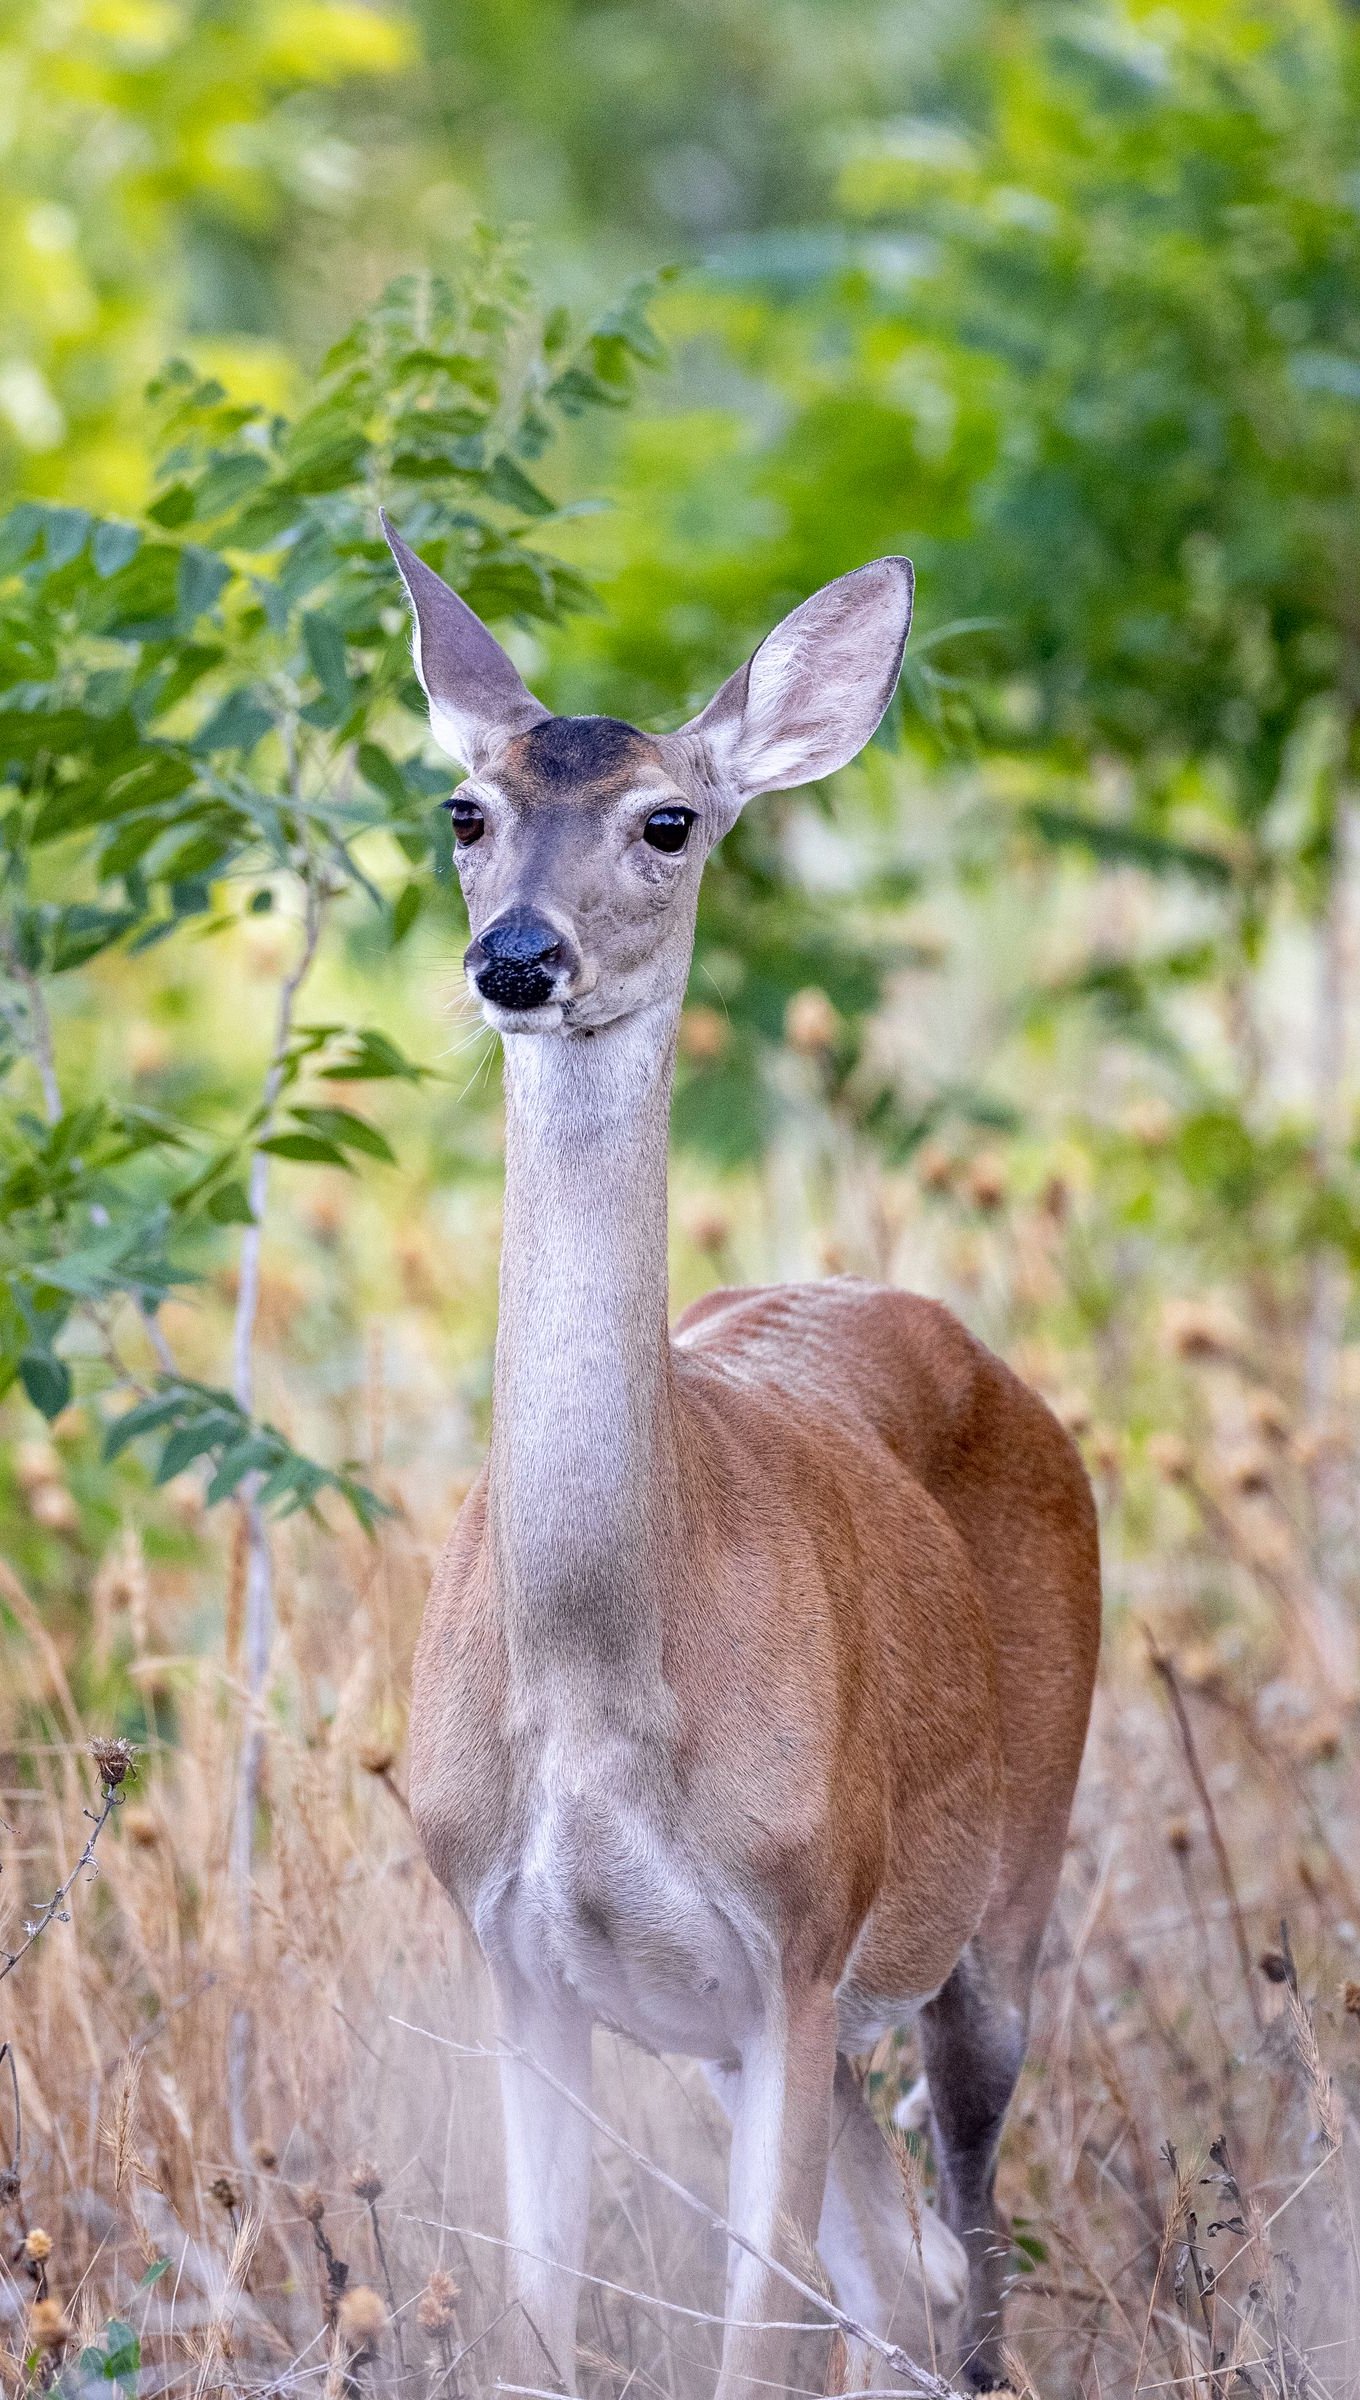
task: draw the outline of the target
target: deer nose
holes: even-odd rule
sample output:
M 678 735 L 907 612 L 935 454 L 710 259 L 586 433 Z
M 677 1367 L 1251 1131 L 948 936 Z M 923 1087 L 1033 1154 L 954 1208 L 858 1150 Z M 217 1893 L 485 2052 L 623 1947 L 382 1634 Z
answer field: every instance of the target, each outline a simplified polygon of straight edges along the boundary
M 474 939 L 465 954 L 465 967 L 481 997 L 506 1010 L 529 1010 L 543 1005 L 551 1000 L 568 964 L 568 945 L 558 929 L 531 908 L 512 908 Z

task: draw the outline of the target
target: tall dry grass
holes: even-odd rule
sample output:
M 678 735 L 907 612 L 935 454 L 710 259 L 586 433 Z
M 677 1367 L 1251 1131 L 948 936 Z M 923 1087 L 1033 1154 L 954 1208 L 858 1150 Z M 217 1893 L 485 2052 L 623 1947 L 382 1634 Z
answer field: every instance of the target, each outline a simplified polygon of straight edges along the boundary
M 428 1568 L 476 1450 L 474 1418 L 445 1388 L 439 1226 L 412 1210 L 359 1389 L 315 1404 L 336 1449 L 361 1450 L 398 1511 L 376 1538 L 294 1522 L 277 1533 L 280 1614 L 267 1694 L 264 1802 L 248 1926 L 230 1880 L 230 1838 L 243 1709 L 238 1663 L 241 1542 L 233 1523 L 202 1523 L 192 1487 L 153 1499 L 88 1559 L 72 1494 L 90 1433 L 74 1418 L 16 1459 L 14 1521 L 68 1546 L 67 1600 L 51 1605 L 11 1566 L 0 1594 L 11 1626 L 0 1705 L 0 1948 L 11 1953 L 81 1854 L 102 1796 L 88 1740 L 135 1697 L 147 1738 L 67 1899 L 0 1983 L 0 2380 L 177 2392 L 478 2393 L 491 2387 L 502 2286 L 494 2071 L 480 1966 L 421 1860 L 402 1797 L 402 1701 Z M 1084 1338 L 1067 1303 L 1090 1258 L 1081 1189 L 978 1149 L 924 1152 L 911 1175 L 891 1178 L 851 1157 L 808 1200 L 808 1235 L 829 1262 L 946 1287 L 1049 1393 L 1083 1442 L 1104 1513 L 1109 1617 L 1097 1713 L 1000 2183 L 1015 2231 L 1011 2340 L 1026 2392 L 1338 2400 L 1359 2388 L 1360 1802 L 1352 1692 L 1338 1686 L 1318 1608 L 1320 1492 L 1354 1487 L 1353 1359 L 1343 1353 L 1335 1417 L 1305 1422 L 1301 1325 L 1258 1309 L 1249 1289 L 1178 1299 Z M 700 2074 L 600 2039 L 602 2134 L 581 2329 L 583 2386 L 592 2396 L 709 2391 L 719 2350 L 721 2241 L 644 2162 L 720 2207 L 725 2135 Z M 293 1350 L 312 1284 L 334 1271 L 348 1198 L 287 1233 L 264 1290 L 264 1383 L 301 1412 Z M 789 1191 L 708 1192 L 681 1179 L 678 1287 L 760 1261 L 763 1224 L 788 1215 Z M 227 2030 L 243 2008 L 251 2024 L 247 2155 L 233 2147 Z M 913 2080 L 910 2042 L 864 2062 L 885 2121 Z M 475 1261 L 463 1282 L 488 1278 L 496 1228 L 488 1203 Z M 905 2208 L 918 2165 L 930 2189 L 929 2142 L 913 2135 Z M 162 1510 L 180 1511 L 179 1547 L 150 1539 Z

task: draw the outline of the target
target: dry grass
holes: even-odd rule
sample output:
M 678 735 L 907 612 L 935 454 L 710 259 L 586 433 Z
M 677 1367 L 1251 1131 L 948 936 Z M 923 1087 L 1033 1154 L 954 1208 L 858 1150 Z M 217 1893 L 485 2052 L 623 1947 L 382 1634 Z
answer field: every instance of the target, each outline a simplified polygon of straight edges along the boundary
M 402 1800 L 401 1706 L 430 1554 L 446 1527 L 472 1441 L 438 1388 L 436 1237 L 414 1219 L 402 1231 L 406 1299 L 348 1417 L 401 1512 L 376 1540 L 294 1524 L 279 1533 L 280 1607 L 268 1718 L 266 1799 L 248 1952 L 227 1861 L 241 1706 L 235 1669 L 241 1545 L 225 1521 L 149 1558 L 134 1527 L 69 1575 L 74 1601 L 43 1609 L 11 1570 L 0 1764 L 0 1943 L 7 1951 L 79 1856 L 100 1787 L 86 1746 L 99 1710 L 144 1711 L 145 1751 L 68 1902 L 0 1985 L 14 2086 L 0 2077 L 0 2201 L 0 2381 L 66 2382 L 119 2379 L 117 2323 L 137 2337 L 141 2391 L 471 2394 L 489 2388 L 501 2285 L 495 2096 L 480 1968 L 421 1862 Z M 962 1176 L 927 1155 L 917 1178 L 872 1195 L 848 1175 L 836 1243 L 851 1263 L 903 1274 L 934 1243 L 971 1310 L 1045 1386 L 1083 1438 L 1104 1506 L 1111 1613 L 1101 1691 L 1027 2067 L 1007 2137 L 1001 2183 L 1018 2238 L 1011 2335 L 1026 2392 L 1340 2399 L 1360 2387 L 1355 2151 L 1360 2090 L 1360 1793 L 1351 1702 L 1331 1684 L 1315 1609 L 1319 1436 L 1299 1434 L 1294 1344 L 1207 1301 L 1144 1324 L 1112 1377 L 1097 1350 L 1056 1343 L 1072 1205 L 1048 1186 L 1017 1200 L 993 1159 Z M 593 2395 L 706 2393 L 717 2359 L 723 2266 L 714 2233 L 627 2153 L 653 2159 L 706 2201 L 721 2204 L 724 2136 L 700 2075 L 600 2040 L 601 2112 L 629 2147 L 601 2138 L 582 2332 L 584 2387 Z M 83 1436 L 75 1425 L 18 1464 L 14 1508 L 60 1536 Z M 251 2155 L 233 2154 L 225 2064 L 232 2017 L 249 2009 Z M 743 1257 L 742 1202 L 680 1196 L 700 1234 L 679 1278 L 702 1276 L 718 1211 Z M 277 1386 L 297 1305 L 283 1268 L 265 1297 Z M 870 2091 L 885 2115 L 913 2072 L 905 2045 L 870 2062 Z M 1322 1441 L 1332 1479 L 1355 1466 L 1343 1428 Z

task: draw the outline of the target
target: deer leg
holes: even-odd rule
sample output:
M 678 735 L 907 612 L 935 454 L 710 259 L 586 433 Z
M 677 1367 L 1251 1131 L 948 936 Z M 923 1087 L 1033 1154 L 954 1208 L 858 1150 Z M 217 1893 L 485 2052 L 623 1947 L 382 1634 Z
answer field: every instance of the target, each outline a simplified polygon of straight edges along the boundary
M 589 2103 L 591 2087 L 591 2026 L 587 2016 L 566 1998 L 546 2001 L 516 1978 L 496 1977 L 502 2038 L 524 2057 L 503 2056 L 500 2069 L 506 2170 L 509 2311 L 505 2334 L 506 2383 L 576 2392 L 576 2328 L 589 2206 L 592 2130 L 583 2113 L 534 2070 L 536 2060 L 581 2101 Z
M 936 2343 L 950 2343 L 967 2289 L 968 2263 L 960 2243 L 923 2202 L 919 2254 L 912 2235 L 900 2173 L 849 2063 L 842 2057 L 836 2068 L 831 2147 L 818 2247 L 842 2307 L 880 2337 L 898 2343 L 920 2363 L 934 2366 Z M 872 2357 L 857 2360 L 852 2389 L 896 2383 Z
M 985 1957 L 971 1944 L 937 1994 L 921 2009 L 919 2023 L 931 2101 L 942 2208 L 947 2223 L 963 2244 L 969 2261 L 968 2293 L 962 2332 L 961 2376 L 965 2387 L 977 2393 L 1008 2385 L 1002 2347 L 1002 2307 L 1009 2241 L 995 2202 L 995 2169 L 1003 2123 L 1024 2060 L 1028 2013 L 988 1971 Z
M 805 2284 L 816 2279 L 815 2245 L 827 2165 L 836 2031 L 834 1994 L 823 1988 L 788 2000 L 743 2052 L 732 2103 L 733 2123 L 728 2209 L 728 2224 L 757 2250 L 787 2265 Z M 813 2312 L 788 2283 L 739 2243 L 734 2245 L 728 2284 L 728 2317 L 716 2400 L 765 2400 L 769 2387 L 781 2392 L 795 2384 L 823 2388 L 827 2336 L 802 2336 L 797 2328 Z M 802 2365 L 804 2343 L 821 2358 Z M 801 2370 L 792 2374 L 796 2349 Z

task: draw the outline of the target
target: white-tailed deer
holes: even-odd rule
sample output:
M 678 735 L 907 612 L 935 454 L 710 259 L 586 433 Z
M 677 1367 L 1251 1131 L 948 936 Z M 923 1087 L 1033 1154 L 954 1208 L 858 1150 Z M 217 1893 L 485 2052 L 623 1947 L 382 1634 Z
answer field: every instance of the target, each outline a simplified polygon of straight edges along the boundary
M 899 2181 L 848 2061 L 893 2027 L 916 2026 L 929 2090 L 943 2214 L 924 2247 L 942 2301 L 962 2298 L 961 2373 L 974 2390 L 1002 2385 L 1001 2300 L 1006 2248 L 992 2193 L 999 2134 L 1025 2051 L 1031 1982 L 1057 1879 L 1088 1715 L 1100 1620 L 1097 1543 L 1090 1489 L 1071 1442 L 1041 1401 L 938 1304 L 856 1281 L 714 1293 L 667 1329 L 667 1144 L 672 1067 L 704 859 L 751 797 L 832 773 L 877 727 L 897 680 L 912 607 L 912 568 L 893 557 L 841 577 L 793 611 L 690 725 L 658 738 L 607 718 L 553 718 L 476 616 L 388 529 L 415 613 L 415 657 L 437 739 L 469 771 L 450 806 L 472 936 L 465 967 L 487 1021 L 503 1034 L 508 1147 L 490 1455 L 436 1571 L 416 1663 L 411 1710 L 411 1803 L 432 1868 L 467 1915 L 489 1964 L 508 2047 L 539 2059 L 566 2093 L 589 2095 L 593 2023 L 709 2062 L 731 2108 L 730 2225 L 758 2249 L 795 2261 L 816 2245 L 843 2307 L 882 2334 L 897 2325 L 914 2275 Z M 591 2130 L 580 2109 L 513 2055 L 502 2069 L 519 2383 L 575 2388 L 575 2326 L 588 2211 Z M 733 2251 L 720 2400 L 754 2400 L 787 2377 L 792 2295 L 749 2250 Z

